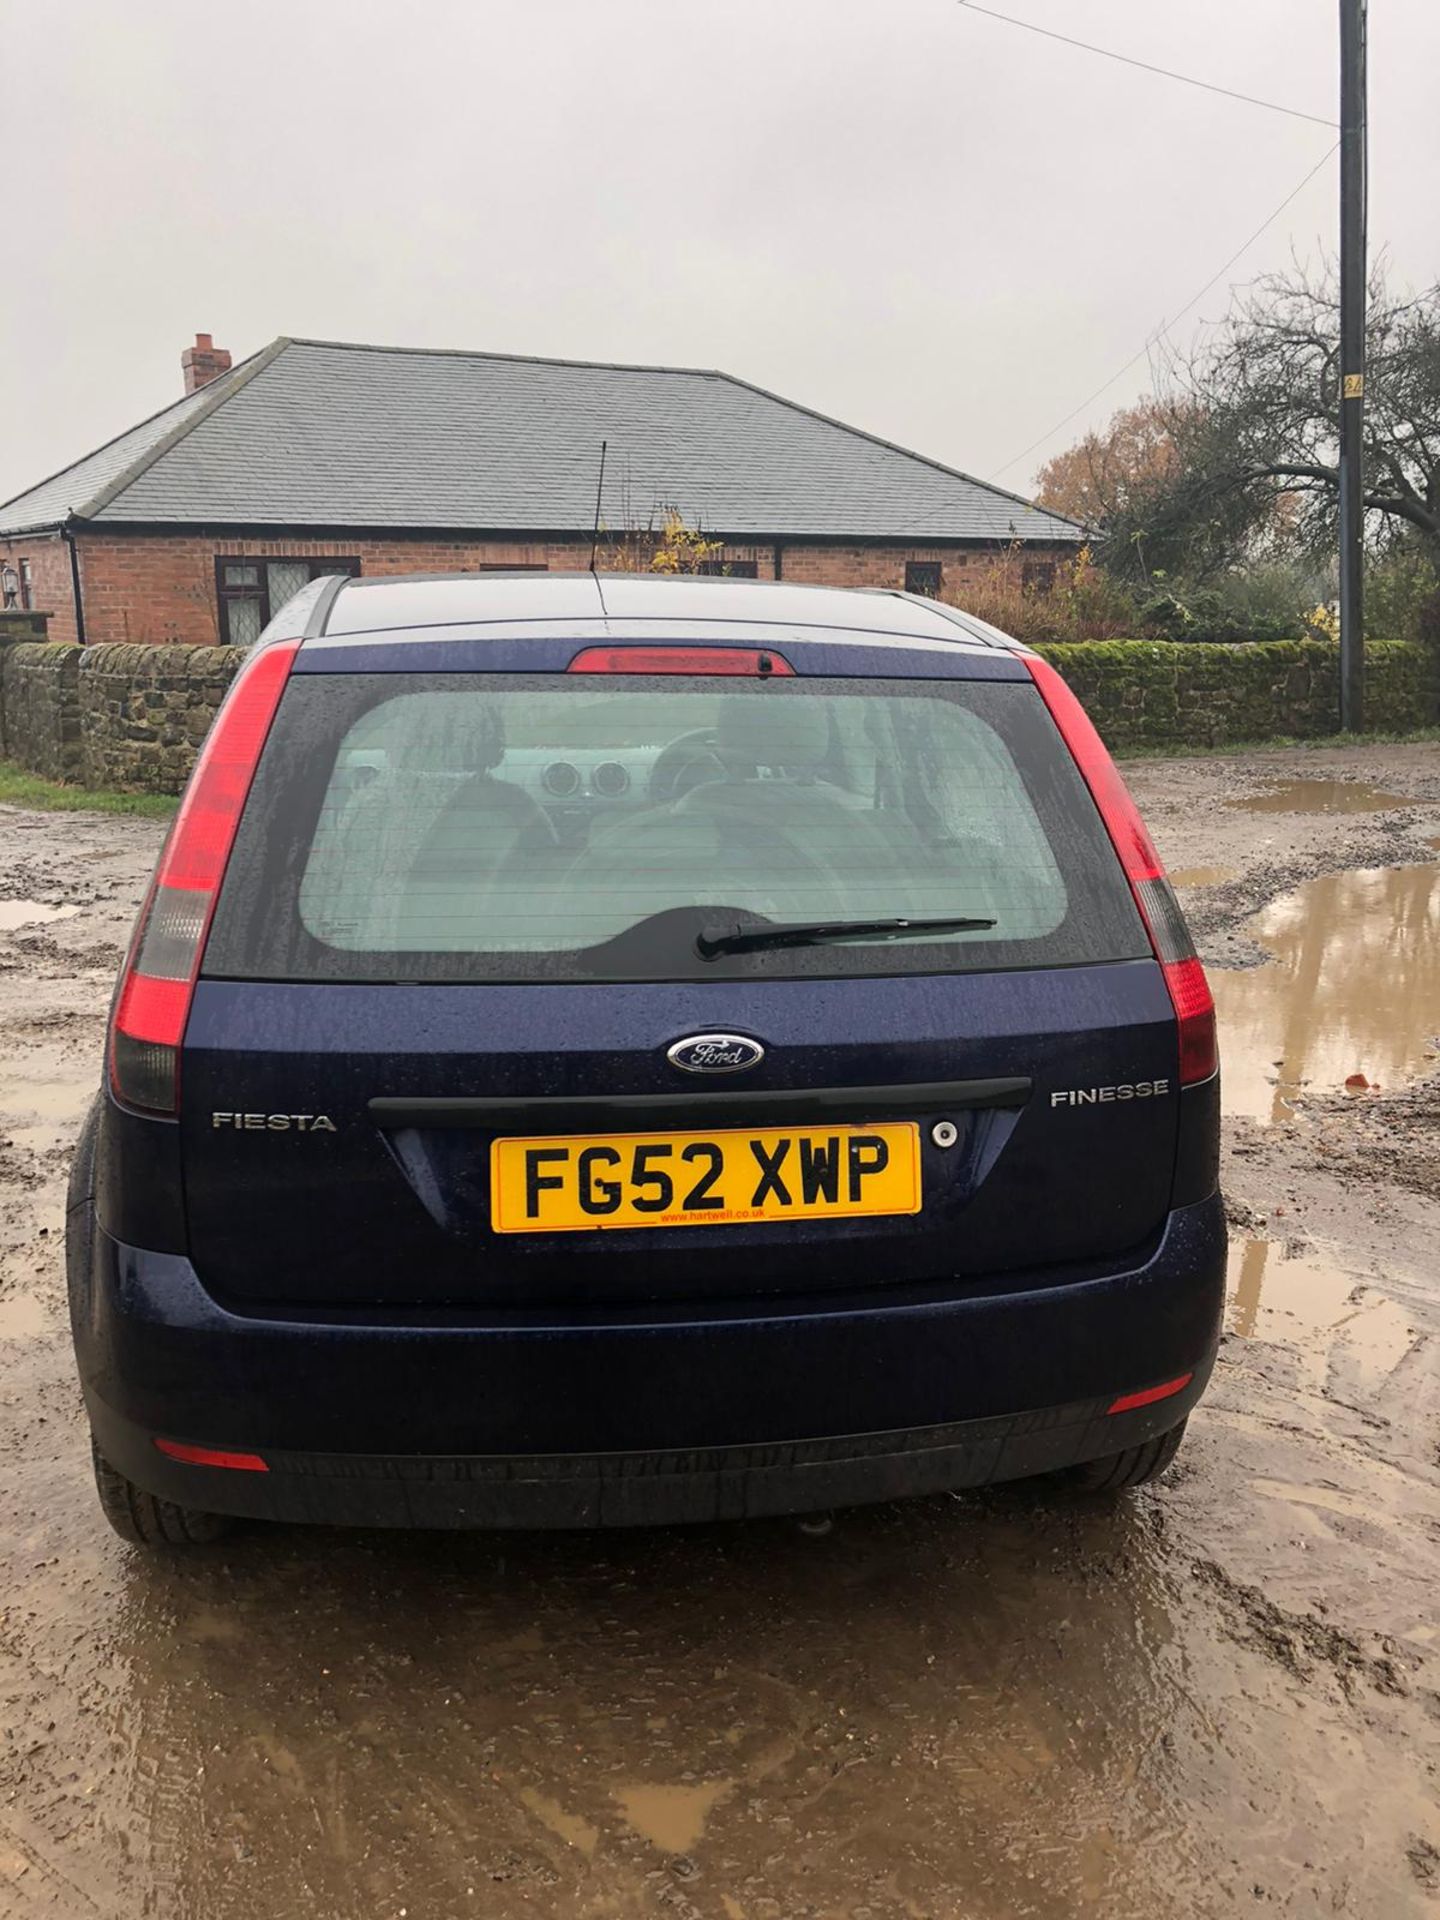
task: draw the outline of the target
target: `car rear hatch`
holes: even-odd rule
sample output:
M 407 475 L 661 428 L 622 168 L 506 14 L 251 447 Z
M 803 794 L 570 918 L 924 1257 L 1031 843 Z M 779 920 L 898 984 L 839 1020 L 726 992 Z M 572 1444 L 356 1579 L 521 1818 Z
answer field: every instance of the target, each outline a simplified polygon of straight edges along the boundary
M 184 1033 L 179 1102 L 189 1248 L 205 1285 L 237 1307 L 565 1312 L 810 1296 L 946 1285 L 1057 1283 L 1116 1265 L 1156 1236 L 1170 1207 L 1177 1146 L 1179 1052 L 1175 997 L 1097 804 L 1024 662 L 999 653 L 864 651 L 860 673 L 840 648 L 795 640 L 783 654 L 700 648 L 591 649 L 534 671 L 486 671 L 495 654 L 449 644 L 443 673 L 397 643 L 355 670 L 355 654 L 302 651 L 285 688 L 239 824 Z

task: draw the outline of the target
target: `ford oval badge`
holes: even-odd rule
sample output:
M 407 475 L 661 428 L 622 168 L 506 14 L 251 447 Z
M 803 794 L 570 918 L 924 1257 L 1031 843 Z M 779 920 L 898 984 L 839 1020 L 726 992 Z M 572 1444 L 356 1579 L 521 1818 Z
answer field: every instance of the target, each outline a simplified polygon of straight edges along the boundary
M 667 1057 L 673 1065 L 688 1072 L 703 1073 L 734 1073 L 754 1067 L 764 1059 L 765 1049 L 758 1042 L 738 1035 L 723 1033 L 712 1033 L 688 1037 L 673 1044 L 667 1051 Z

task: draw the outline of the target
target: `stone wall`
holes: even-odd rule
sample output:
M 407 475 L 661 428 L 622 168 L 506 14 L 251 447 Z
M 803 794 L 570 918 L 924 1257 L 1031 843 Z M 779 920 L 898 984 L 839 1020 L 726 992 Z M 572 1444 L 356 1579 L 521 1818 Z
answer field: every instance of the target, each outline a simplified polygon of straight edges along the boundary
M 7 614 L 3 618 L 7 632 L 0 636 L 0 753 L 53 781 L 72 782 L 82 779 L 82 744 L 78 681 L 81 649 L 62 643 L 16 641 L 10 637 L 20 627 L 19 620 L 31 621 L 42 636 L 45 629 L 44 616 L 21 615 L 17 621 Z
M 0 644 L 0 747 L 8 758 L 52 778 L 91 785 L 165 793 L 179 792 L 244 650 L 207 646 L 22 644 Z M 1037 650 L 1063 672 L 1114 751 L 1216 747 L 1283 737 L 1319 738 L 1336 732 L 1339 651 L 1332 643 L 1304 641 L 1226 646 L 1132 641 L 1043 646 Z M 1440 721 L 1436 656 L 1418 643 L 1368 642 L 1366 724 L 1373 731 L 1408 731 Z
M 1338 647 L 1332 642 L 1306 640 L 1228 645 L 1134 641 L 1090 642 L 1044 645 L 1034 649 L 1063 672 L 1111 749 L 1214 747 L 1284 737 L 1306 739 L 1335 734 L 1338 722 Z M 1434 654 L 1421 644 L 1370 640 L 1366 646 L 1365 728 L 1372 731 L 1407 731 L 1437 722 L 1437 667 Z
M 84 648 L 78 676 L 80 725 L 83 742 L 83 780 L 86 785 L 167 793 L 179 792 L 245 650 L 236 648 L 118 644 Z

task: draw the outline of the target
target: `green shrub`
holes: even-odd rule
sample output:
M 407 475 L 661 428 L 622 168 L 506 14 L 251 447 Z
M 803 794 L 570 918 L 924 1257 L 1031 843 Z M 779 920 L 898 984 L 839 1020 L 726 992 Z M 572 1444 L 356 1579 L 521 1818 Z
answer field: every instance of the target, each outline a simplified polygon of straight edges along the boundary
M 1238 571 L 1201 585 L 1154 576 L 1155 581 L 1165 580 L 1162 589 L 1142 605 L 1140 613 L 1144 629 L 1167 640 L 1228 644 L 1295 639 L 1303 636 L 1328 637 L 1323 619 L 1316 623 L 1330 594 L 1325 576 L 1309 565 L 1273 563 Z
M 1367 568 L 1365 583 L 1364 623 L 1367 635 L 1425 642 L 1440 648 L 1440 572 L 1429 555 L 1411 544 L 1395 548 Z

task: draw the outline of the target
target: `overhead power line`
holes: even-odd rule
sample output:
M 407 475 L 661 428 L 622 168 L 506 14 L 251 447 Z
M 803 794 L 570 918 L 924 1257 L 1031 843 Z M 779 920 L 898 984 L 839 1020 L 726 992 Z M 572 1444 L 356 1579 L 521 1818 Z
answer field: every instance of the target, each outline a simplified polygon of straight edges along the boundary
M 1033 442 L 989 476 L 992 481 L 1016 466 L 1084 412 L 1150 352 L 1154 344 L 1170 326 L 1190 312 L 1282 214 L 1335 155 L 1341 142 L 1337 141 L 1296 186 L 1191 298 L 1160 324 L 1131 358 L 1097 389 Z
M 1098 46 L 978 4 L 973 0 L 957 0 L 961 7 L 1076 48 L 1164 77 L 1238 101 L 1289 116 L 1332 128 L 1338 125 L 1334 120 L 1305 112 L 1140 60 L 1112 49 Z

